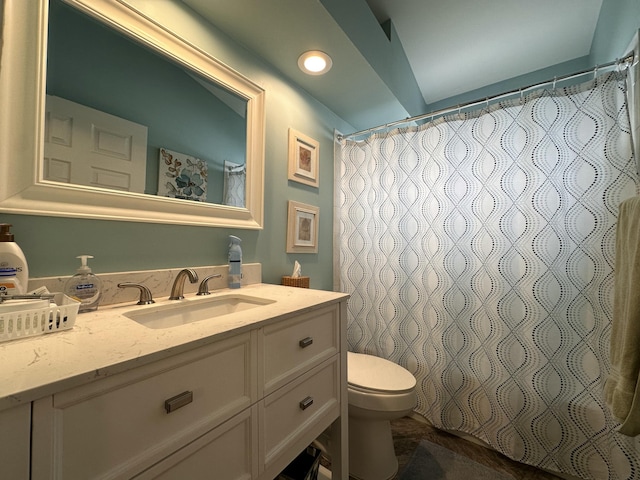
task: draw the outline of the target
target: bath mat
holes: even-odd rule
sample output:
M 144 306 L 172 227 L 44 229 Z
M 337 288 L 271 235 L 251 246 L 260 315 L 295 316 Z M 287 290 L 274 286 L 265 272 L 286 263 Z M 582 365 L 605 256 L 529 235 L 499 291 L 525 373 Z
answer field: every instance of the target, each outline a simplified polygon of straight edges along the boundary
M 489 468 L 455 452 L 425 440 L 422 440 L 416 448 L 407 464 L 400 473 L 399 480 L 500 480 L 515 480 L 511 476 Z

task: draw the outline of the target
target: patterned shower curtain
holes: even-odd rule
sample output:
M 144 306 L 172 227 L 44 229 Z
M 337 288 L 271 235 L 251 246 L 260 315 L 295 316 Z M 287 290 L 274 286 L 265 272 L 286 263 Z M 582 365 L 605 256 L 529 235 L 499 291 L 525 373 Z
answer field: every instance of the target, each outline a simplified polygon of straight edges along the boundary
M 615 226 L 619 202 L 640 192 L 632 151 L 623 73 L 613 72 L 581 85 L 554 90 L 543 90 L 472 113 L 450 115 L 421 126 L 372 135 L 363 141 L 341 141 L 336 152 L 341 171 L 336 186 L 336 224 L 339 288 L 350 294 L 348 337 L 350 349 L 391 359 L 411 371 L 417 379 L 418 412 L 437 427 L 468 433 L 517 461 L 587 479 L 640 479 L 640 442 L 614 432 L 617 425 L 604 403 L 602 392 L 608 368 L 612 302 Z

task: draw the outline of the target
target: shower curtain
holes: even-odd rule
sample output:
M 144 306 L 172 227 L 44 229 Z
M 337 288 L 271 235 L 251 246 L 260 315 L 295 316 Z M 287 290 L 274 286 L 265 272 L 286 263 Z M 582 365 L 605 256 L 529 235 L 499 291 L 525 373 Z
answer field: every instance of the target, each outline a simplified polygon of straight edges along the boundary
M 450 115 L 420 126 L 374 134 L 361 141 L 342 140 L 337 146 L 336 215 L 336 267 L 340 290 L 350 293 L 348 333 L 349 350 L 383 356 L 407 368 L 417 377 L 418 412 L 437 427 L 471 434 L 513 459 L 549 470 L 590 479 L 630 479 L 640 475 L 640 442 L 614 432 L 616 425 L 601 396 L 609 366 L 608 351 L 611 325 L 615 227 L 619 202 L 640 192 L 631 144 L 623 73 L 612 72 L 581 85 L 552 90 L 540 90 L 524 97 L 488 106 L 476 112 Z

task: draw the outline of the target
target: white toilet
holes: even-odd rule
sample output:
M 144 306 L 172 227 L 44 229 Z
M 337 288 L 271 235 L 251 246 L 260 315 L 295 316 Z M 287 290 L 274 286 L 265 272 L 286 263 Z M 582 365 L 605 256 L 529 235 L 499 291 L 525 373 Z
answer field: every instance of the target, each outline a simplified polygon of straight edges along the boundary
M 349 472 L 352 477 L 363 480 L 388 480 L 397 473 L 398 463 L 393 444 L 390 421 L 407 415 L 415 408 L 417 401 L 415 390 L 416 380 L 412 374 L 402 367 L 388 360 L 370 355 L 347 352 L 348 384 L 349 450 Z

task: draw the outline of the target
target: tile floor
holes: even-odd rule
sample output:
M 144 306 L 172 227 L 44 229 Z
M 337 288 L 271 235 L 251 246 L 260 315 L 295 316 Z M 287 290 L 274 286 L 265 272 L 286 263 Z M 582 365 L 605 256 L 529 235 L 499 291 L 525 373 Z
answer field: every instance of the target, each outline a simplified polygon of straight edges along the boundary
M 399 473 L 409 460 L 413 451 L 421 440 L 425 439 L 468 457 L 475 461 L 495 470 L 511 475 L 516 480 L 562 480 L 561 478 L 552 474 L 524 464 L 514 461 L 495 451 L 435 428 L 427 424 L 408 417 L 405 417 L 392 422 L 392 430 L 394 438 L 394 443 L 399 463 Z
M 456 452 L 499 472 L 505 473 L 512 476 L 516 480 L 563 480 L 563 478 L 525 464 L 512 460 L 498 452 L 441 430 L 437 429 L 426 423 L 409 417 L 405 417 L 392 422 L 392 430 L 395 448 L 399 464 L 399 474 L 410 459 L 413 452 L 421 440 L 425 439 Z M 321 472 L 318 480 L 330 480 L 330 473 L 325 469 L 330 468 L 330 462 L 323 457 Z M 351 476 L 349 480 L 355 480 Z

